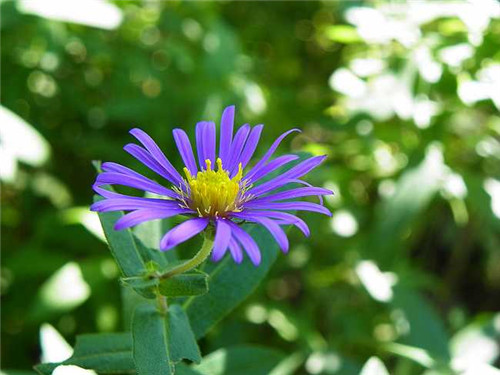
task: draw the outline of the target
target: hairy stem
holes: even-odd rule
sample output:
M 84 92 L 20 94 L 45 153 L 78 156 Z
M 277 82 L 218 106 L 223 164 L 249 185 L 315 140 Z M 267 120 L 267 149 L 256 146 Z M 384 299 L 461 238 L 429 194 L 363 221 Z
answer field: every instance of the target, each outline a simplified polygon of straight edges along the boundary
M 212 249 L 213 245 L 213 238 L 209 235 L 204 236 L 204 241 L 198 253 L 194 257 L 182 264 L 174 268 L 163 274 L 159 275 L 159 279 L 165 279 L 188 271 L 196 267 L 208 258 Z

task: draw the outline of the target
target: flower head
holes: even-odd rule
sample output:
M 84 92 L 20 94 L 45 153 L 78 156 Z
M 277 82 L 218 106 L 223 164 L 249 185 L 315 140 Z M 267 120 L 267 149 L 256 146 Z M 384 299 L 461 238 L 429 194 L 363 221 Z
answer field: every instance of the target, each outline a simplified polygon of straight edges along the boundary
M 171 229 L 161 238 L 160 249 L 164 251 L 172 248 L 205 230 L 209 226 L 216 228 L 211 259 L 218 261 L 229 251 L 236 262 L 242 262 L 244 250 L 253 263 L 258 265 L 262 257 L 255 241 L 238 223 L 249 222 L 264 226 L 271 234 L 285 253 L 290 245 L 281 225 L 294 225 L 307 236 L 311 233 L 305 222 L 287 211 L 310 211 L 332 215 L 322 204 L 296 200 L 308 196 L 320 196 L 332 194 L 330 190 L 314 187 L 299 179 L 324 161 L 324 156 L 311 157 L 297 164 L 282 174 L 262 182 L 264 177 L 297 159 L 297 155 L 285 155 L 271 159 L 277 147 L 286 136 L 298 129 L 293 129 L 279 136 L 262 158 L 245 172 L 258 144 L 264 125 L 258 125 L 252 128 L 248 125 L 240 126 L 233 138 L 234 106 L 225 108 L 221 119 L 219 149 L 216 158 L 216 127 L 214 122 L 199 122 L 196 126 L 196 141 L 197 163 L 187 134 L 181 129 L 173 129 L 174 139 L 185 166 L 182 175 L 173 166 L 155 142 L 142 130 L 135 128 L 129 132 L 143 145 L 128 144 L 123 149 L 166 180 L 167 187 L 119 164 L 108 162 L 102 164 L 103 172 L 98 175 L 93 189 L 106 199 L 94 203 L 90 209 L 98 212 L 121 211 L 129 212 L 116 222 L 115 229 L 119 230 L 131 227 L 147 221 L 180 215 L 187 216 L 187 220 Z M 160 199 L 131 196 L 104 189 L 104 185 L 120 185 L 159 195 Z M 283 190 L 286 185 L 294 187 Z

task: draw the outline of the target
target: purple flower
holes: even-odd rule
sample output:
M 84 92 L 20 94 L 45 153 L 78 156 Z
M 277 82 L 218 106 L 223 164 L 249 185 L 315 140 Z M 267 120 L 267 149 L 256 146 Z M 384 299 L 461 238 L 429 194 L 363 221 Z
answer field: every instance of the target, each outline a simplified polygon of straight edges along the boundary
M 279 175 L 262 183 L 264 177 L 298 158 L 294 155 L 286 155 L 270 159 L 282 140 L 297 129 L 289 130 L 277 138 L 265 155 L 245 173 L 247 167 L 255 151 L 263 129 L 263 125 L 257 125 L 252 128 L 247 124 L 239 128 L 233 138 L 234 105 L 225 109 L 221 117 L 219 151 L 217 156 L 216 143 L 216 127 L 214 122 L 199 122 L 196 126 L 196 160 L 188 135 L 181 129 L 173 129 L 173 135 L 184 164 L 184 177 L 176 170 L 151 137 L 137 127 L 129 132 L 143 145 L 128 144 L 123 149 L 166 180 L 171 187 L 166 187 L 124 166 L 110 162 L 102 163 L 103 172 L 98 175 L 93 189 L 106 199 L 93 204 L 90 209 L 100 212 L 117 211 L 129 211 L 115 223 L 115 229 L 120 230 L 134 226 L 146 221 L 184 215 L 189 218 L 167 232 L 161 240 L 160 250 L 168 250 L 205 230 L 209 225 L 215 228 L 212 255 L 212 260 L 219 261 L 228 250 L 237 264 L 243 260 L 243 249 L 255 265 L 259 264 L 262 257 L 255 241 L 238 223 L 249 222 L 261 225 L 269 231 L 284 252 L 288 252 L 289 242 L 281 225 L 294 225 L 307 236 L 311 233 L 305 222 L 293 214 L 283 211 L 310 211 L 332 215 L 322 204 L 296 200 L 301 197 L 312 196 L 320 196 L 332 194 L 331 190 L 315 187 L 299 179 L 324 161 L 325 156 L 317 156 L 306 159 Z M 103 185 L 122 185 L 161 196 L 161 198 L 151 198 L 128 196 L 104 189 Z M 294 187 L 283 191 L 283 187 L 291 182 Z

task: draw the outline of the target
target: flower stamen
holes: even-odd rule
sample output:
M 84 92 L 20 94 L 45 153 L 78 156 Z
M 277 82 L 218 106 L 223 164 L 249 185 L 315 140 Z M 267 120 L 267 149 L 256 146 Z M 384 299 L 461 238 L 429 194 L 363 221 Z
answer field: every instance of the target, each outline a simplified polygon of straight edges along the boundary
M 241 182 L 243 175 L 242 164 L 240 162 L 238 172 L 233 178 L 230 178 L 229 172 L 223 168 L 222 161 L 219 157 L 216 161 L 217 165 L 217 171 L 212 169 L 212 164 L 210 160 L 205 160 L 206 169 L 199 172 L 194 177 L 187 168 L 183 168 L 186 176 L 186 182 L 188 189 L 186 203 L 190 208 L 198 212 L 199 216 L 210 217 L 216 217 L 223 216 L 228 212 L 240 212 L 239 206 L 241 202 L 244 191 L 241 186 Z

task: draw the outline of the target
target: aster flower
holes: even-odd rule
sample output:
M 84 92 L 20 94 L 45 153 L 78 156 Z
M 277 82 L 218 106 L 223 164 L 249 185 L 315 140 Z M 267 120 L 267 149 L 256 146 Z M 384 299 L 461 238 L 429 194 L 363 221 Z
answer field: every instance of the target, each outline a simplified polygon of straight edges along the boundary
M 216 233 L 207 251 L 211 251 L 213 260 L 218 262 L 228 251 L 237 263 L 243 261 L 243 250 L 256 266 L 261 262 L 261 253 L 254 239 L 240 225 L 244 222 L 256 223 L 266 228 L 274 238 L 283 252 L 288 252 L 289 243 L 282 225 L 294 225 L 307 236 L 311 233 L 306 223 L 295 215 L 285 211 L 310 211 L 328 215 L 332 214 L 322 205 L 321 195 L 333 194 L 330 190 L 314 187 L 299 179 L 324 161 L 325 156 L 310 157 L 277 176 L 263 182 L 264 177 L 297 159 L 297 155 L 284 155 L 272 159 L 274 152 L 285 137 L 298 129 L 289 130 L 276 139 L 264 156 L 250 168 L 247 168 L 256 149 L 263 129 L 263 124 L 251 127 L 247 124 L 241 126 L 233 137 L 234 116 L 235 106 L 225 108 L 221 118 L 219 147 L 218 154 L 216 148 L 216 126 L 214 122 L 199 122 L 196 126 L 196 160 L 188 135 L 181 129 L 173 129 L 174 139 L 184 164 L 183 175 L 177 171 L 150 136 L 136 127 L 129 132 L 143 145 L 127 144 L 123 149 L 167 181 L 166 186 L 150 179 L 124 166 L 110 162 L 103 163 L 93 189 L 105 199 L 92 204 L 91 209 L 98 212 L 127 211 L 115 224 L 115 230 L 121 230 L 148 221 L 182 215 L 188 219 L 170 230 L 162 238 L 159 246 L 162 251 L 168 250 L 210 228 Z M 130 196 L 104 189 L 104 185 L 122 185 L 158 195 L 162 198 L 153 198 Z M 321 204 L 296 199 L 308 196 L 318 196 Z M 282 190 L 286 186 L 294 186 L 286 190 Z

